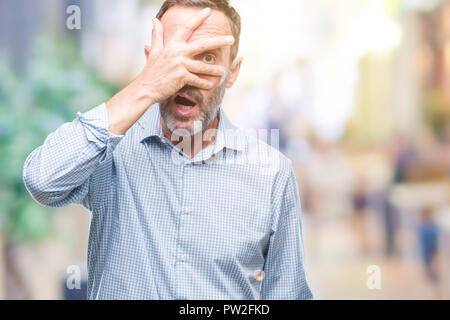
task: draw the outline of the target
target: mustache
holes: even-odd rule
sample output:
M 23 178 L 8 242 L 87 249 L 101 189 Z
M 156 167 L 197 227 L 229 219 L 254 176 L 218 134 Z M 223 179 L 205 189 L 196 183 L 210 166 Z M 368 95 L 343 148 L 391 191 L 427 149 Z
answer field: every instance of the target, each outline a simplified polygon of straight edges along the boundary
M 202 105 L 203 101 L 203 97 L 202 96 L 195 87 L 186 85 L 188 86 L 184 86 L 180 91 L 179 89 L 179 93 L 183 93 L 186 94 L 197 102 L 198 105 Z

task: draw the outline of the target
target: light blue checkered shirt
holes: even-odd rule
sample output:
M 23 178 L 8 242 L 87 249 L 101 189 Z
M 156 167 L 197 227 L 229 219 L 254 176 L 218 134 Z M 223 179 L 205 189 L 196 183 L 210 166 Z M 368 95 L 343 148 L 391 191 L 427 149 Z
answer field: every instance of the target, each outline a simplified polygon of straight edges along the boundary
M 162 131 L 158 105 L 151 106 L 135 124 L 123 135 L 110 134 L 106 105 L 101 104 L 60 127 L 48 136 L 43 145 L 34 150 L 26 159 L 23 172 L 24 183 L 33 198 L 42 205 L 58 207 L 74 203 L 83 204 L 91 213 L 88 253 L 88 299 L 256 299 L 312 299 L 305 274 L 301 230 L 301 210 L 296 182 L 290 160 L 268 145 L 232 125 L 221 110 L 216 141 L 191 159 L 165 138 Z M 264 269 L 265 277 L 260 279 L 254 275 Z

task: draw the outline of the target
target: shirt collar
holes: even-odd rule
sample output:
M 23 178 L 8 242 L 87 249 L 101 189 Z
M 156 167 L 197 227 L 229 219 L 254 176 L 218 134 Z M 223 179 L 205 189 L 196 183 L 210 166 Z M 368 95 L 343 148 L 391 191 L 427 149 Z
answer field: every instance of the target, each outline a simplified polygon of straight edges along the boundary
M 239 128 L 232 124 L 221 108 L 219 108 L 219 121 L 218 130 L 214 147 L 214 153 L 218 152 L 225 148 L 240 151 L 245 151 L 245 141 L 246 141 L 244 132 Z M 159 105 L 155 104 L 148 108 L 137 122 L 140 126 L 139 141 L 142 142 L 151 137 L 157 137 L 161 139 L 165 137 L 164 136 L 161 124 Z
M 164 136 L 161 125 L 160 120 L 160 113 L 159 106 L 160 105 L 156 104 L 149 107 L 144 113 L 137 121 L 141 129 L 139 133 L 140 135 L 139 141 L 141 142 L 148 138 L 152 137 L 156 137 L 163 138 Z

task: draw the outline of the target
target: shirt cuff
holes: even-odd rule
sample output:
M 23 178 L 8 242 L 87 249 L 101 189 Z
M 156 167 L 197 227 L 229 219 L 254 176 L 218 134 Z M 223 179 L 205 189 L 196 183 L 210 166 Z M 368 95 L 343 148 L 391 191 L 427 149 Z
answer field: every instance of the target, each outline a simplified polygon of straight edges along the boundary
M 96 146 L 102 149 L 107 146 L 114 148 L 120 141 L 125 135 L 118 135 L 114 134 L 109 131 L 109 122 L 108 115 L 105 102 L 98 106 L 84 113 L 77 112 L 78 119 L 83 126 L 88 140 L 96 144 Z

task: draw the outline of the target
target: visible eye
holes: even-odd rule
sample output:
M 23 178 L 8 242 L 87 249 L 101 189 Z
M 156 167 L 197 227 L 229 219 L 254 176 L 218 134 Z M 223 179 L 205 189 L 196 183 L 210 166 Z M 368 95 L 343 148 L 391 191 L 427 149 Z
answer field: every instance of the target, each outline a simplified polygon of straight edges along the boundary
M 212 54 L 204 54 L 202 58 L 203 62 L 210 64 L 215 63 L 216 59 L 214 55 Z

